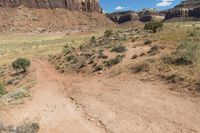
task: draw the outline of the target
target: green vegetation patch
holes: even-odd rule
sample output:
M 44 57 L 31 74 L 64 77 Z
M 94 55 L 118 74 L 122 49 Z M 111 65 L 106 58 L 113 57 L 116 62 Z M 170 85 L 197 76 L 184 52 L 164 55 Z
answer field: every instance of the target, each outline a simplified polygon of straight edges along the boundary
M 134 66 L 130 68 L 131 72 L 137 73 L 142 72 L 148 72 L 150 70 L 150 66 L 147 62 L 143 62 L 138 64 L 137 64 Z
M 24 123 L 19 126 L 15 127 L 11 125 L 8 126 L 4 125 L 0 122 L 0 132 L 2 133 L 6 132 L 4 133 L 37 133 L 39 132 L 39 128 L 40 128 L 38 123 L 34 122 L 28 122 Z
M 20 58 L 16 59 L 16 60 L 12 62 L 12 65 L 13 69 L 18 70 L 23 70 L 23 73 L 24 71 L 25 73 L 31 64 L 30 60 L 25 58 Z
M 6 91 L 4 86 L 1 82 L 0 84 L 0 96 L 4 95 L 5 93 L 6 95 Z
M 126 51 L 126 50 L 125 46 L 124 46 L 120 44 L 121 45 L 114 46 L 111 50 L 111 52 L 122 53 Z
M 119 64 L 122 60 L 124 56 L 122 55 L 118 55 L 113 59 L 111 59 L 103 62 L 106 67 L 112 67 L 114 65 Z
M 171 55 L 164 58 L 164 62 L 169 64 L 182 65 L 188 65 L 193 64 L 198 65 L 200 62 L 200 42 L 192 42 L 189 41 L 185 42 L 179 45 L 174 53 L 171 54 Z
M 146 23 L 144 28 L 145 30 L 149 30 L 153 32 L 154 33 L 156 33 L 159 29 L 163 28 L 163 23 L 161 22 L 155 21 L 150 22 Z

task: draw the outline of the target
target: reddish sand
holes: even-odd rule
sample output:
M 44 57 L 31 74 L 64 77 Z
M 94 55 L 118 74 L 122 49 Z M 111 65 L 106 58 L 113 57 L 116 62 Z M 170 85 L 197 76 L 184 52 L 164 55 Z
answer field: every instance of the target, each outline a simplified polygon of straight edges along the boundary
M 53 66 L 46 61 L 34 60 L 33 63 L 37 79 L 37 85 L 32 89 L 32 99 L 23 104 L 10 109 L 10 110 L 1 112 L 0 118 L 9 124 L 18 124 L 27 119 L 39 122 L 40 126 L 40 133 L 95 133 L 102 132 L 125 133 L 200 133 L 200 102 L 199 98 L 192 98 L 188 96 L 181 96 L 177 93 L 169 90 L 167 85 L 161 82 L 147 82 L 139 80 L 138 76 L 123 74 L 113 77 L 109 77 L 105 74 L 97 76 L 85 76 L 78 74 L 70 75 L 63 75 L 56 72 Z

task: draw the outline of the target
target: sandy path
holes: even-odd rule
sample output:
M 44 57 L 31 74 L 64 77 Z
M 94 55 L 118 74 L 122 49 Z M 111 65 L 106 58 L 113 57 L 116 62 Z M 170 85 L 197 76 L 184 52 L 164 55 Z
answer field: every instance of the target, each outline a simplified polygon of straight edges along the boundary
M 168 86 L 158 82 L 147 82 L 141 81 L 136 76 L 123 74 L 122 75 L 111 78 L 105 75 L 95 76 L 83 76 L 75 75 L 77 76 L 69 75 L 65 76 L 58 74 L 52 66 L 48 62 L 36 60 L 33 65 L 36 69 L 36 73 L 38 82 L 36 86 L 32 89 L 33 91 L 32 100 L 11 110 L 10 112 L 6 112 L 4 116 L 5 121 L 12 124 L 18 124 L 27 118 L 39 121 L 41 128 L 40 133 L 95 133 L 102 132 L 125 133 L 200 133 L 200 98 L 193 98 L 186 96 L 181 96 L 177 93 L 168 90 Z M 74 104 L 70 99 L 64 96 L 70 96 L 76 104 Z
M 10 112 L 4 112 L 3 120 L 9 124 L 16 125 L 23 122 L 25 120 L 34 120 L 39 122 L 40 128 L 40 133 L 94 133 L 98 132 L 101 133 L 102 131 L 100 128 L 96 127 L 90 122 L 83 117 L 83 114 L 78 111 L 72 102 L 63 95 L 63 89 L 69 85 L 73 78 L 69 78 L 65 77 L 63 80 L 63 76 L 57 73 L 54 69 L 48 62 L 38 60 L 33 62 L 33 67 L 36 68 L 37 85 L 32 89 L 33 93 L 32 96 L 32 100 L 16 107 L 11 109 Z M 66 81 L 64 86 L 62 82 Z
M 133 77 L 126 75 L 122 75 L 119 77 L 113 78 L 98 77 L 100 78 L 84 78 L 84 81 L 71 88 L 73 97 L 82 104 L 87 112 L 92 115 L 96 115 L 110 130 L 111 132 L 118 133 L 200 133 L 200 105 L 199 98 L 193 98 L 185 96 L 181 96 L 174 92 L 168 90 L 166 85 L 160 83 L 146 82 L 138 80 L 137 77 Z

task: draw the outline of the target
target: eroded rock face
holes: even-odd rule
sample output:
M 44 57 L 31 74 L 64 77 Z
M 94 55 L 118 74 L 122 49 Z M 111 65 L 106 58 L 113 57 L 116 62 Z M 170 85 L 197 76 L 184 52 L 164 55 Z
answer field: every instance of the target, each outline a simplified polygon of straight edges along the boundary
M 107 17 L 112 20 L 112 21 L 120 24 L 123 23 L 130 21 L 134 21 L 139 20 L 139 16 L 136 12 L 132 11 L 126 11 L 124 12 L 116 12 L 109 14 L 107 14 Z
M 23 5 L 30 8 L 65 8 L 69 10 L 83 11 L 92 12 L 100 12 L 102 11 L 99 5 L 99 1 L 97 0 L 0 0 L 0 7 L 17 7 Z
M 143 22 L 152 21 L 161 21 L 165 19 L 165 13 L 159 12 L 155 10 L 146 9 L 139 12 L 129 11 L 116 12 L 109 14 L 107 14 L 107 17 L 111 19 L 113 21 L 120 24 L 123 23 L 131 21 L 139 21 Z
M 142 11 L 141 11 L 138 13 L 140 17 L 140 21 L 144 22 L 153 21 L 161 21 L 165 19 L 165 14 L 154 9 L 146 9 Z
M 200 0 L 187 0 L 182 2 L 178 5 L 168 11 L 165 18 L 166 18 L 166 20 L 172 19 L 175 20 L 179 21 L 180 20 L 194 20 L 199 19 L 200 15 Z

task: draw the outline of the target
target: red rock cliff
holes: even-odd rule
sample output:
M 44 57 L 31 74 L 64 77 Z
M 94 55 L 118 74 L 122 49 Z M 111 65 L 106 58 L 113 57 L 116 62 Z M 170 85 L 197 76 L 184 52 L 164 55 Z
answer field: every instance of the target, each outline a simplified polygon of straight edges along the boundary
M 17 7 L 23 5 L 30 8 L 64 8 L 70 10 L 82 11 L 91 12 L 101 12 L 101 9 L 99 5 L 99 1 L 97 0 L 0 0 L 0 7 Z

